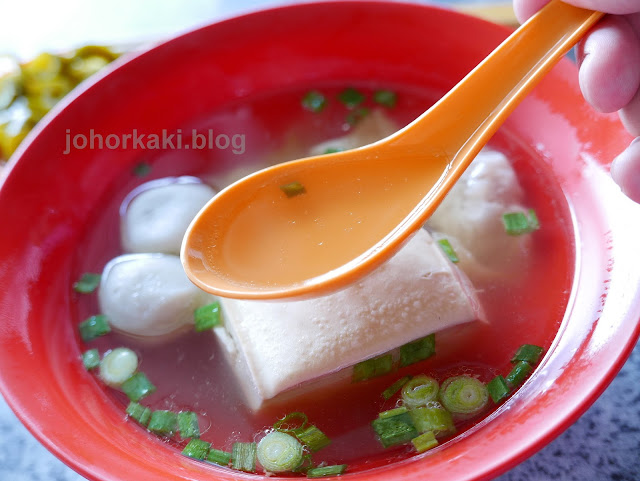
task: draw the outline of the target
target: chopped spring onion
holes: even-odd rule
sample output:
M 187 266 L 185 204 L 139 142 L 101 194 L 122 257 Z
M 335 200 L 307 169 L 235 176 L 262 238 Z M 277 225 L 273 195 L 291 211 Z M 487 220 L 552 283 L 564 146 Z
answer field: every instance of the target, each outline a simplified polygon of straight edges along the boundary
M 506 382 L 511 388 L 515 388 L 521 385 L 533 370 L 533 367 L 528 362 L 524 361 L 519 361 L 512 369 L 506 378 Z
M 365 100 L 365 96 L 361 92 L 354 88 L 348 87 L 341 92 L 338 96 L 339 100 L 348 108 L 353 108 L 360 104 Z
M 200 438 L 200 433 L 198 421 L 198 417 L 196 413 L 191 411 L 183 411 L 178 413 L 178 428 L 180 435 L 182 439 L 195 438 Z
M 447 256 L 453 263 L 459 263 L 459 258 L 457 254 L 451 245 L 448 239 L 444 238 L 438 240 L 438 244 L 439 244 L 443 251 Z
M 383 391 L 382 396 L 385 400 L 387 400 L 394 396 L 407 382 L 411 379 L 409 375 L 399 379 L 386 389 Z
M 487 407 L 489 395 L 486 385 L 477 379 L 469 376 L 457 376 L 445 380 L 440 390 L 439 396 L 444 407 L 454 415 L 472 416 L 479 413 Z
M 435 354 L 435 334 L 432 334 L 423 338 L 406 344 L 400 347 L 400 366 L 403 367 L 413 364 L 426 359 Z
M 378 418 L 372 421 L 373 428 L 379 437 L 381 444 L 386 448 L 405 443 L 418 436 L 418 433 L 408 412 L 382 419 Z
M 214 302 L 214 303 L 200 307 L 194 311 L 194 317 L 195 331 L 200 332 L 207 331 L 220 324 L 220 306 L 218 302 Z
M 148 425 L 148 429 L 153 432 L 160 435 L 171 436 L 177 431 L 177 414 L 168 410 L 158 410 L 152 412 L 150 420 Z
M 203 441 L 199 439 L 191 439 L 185 447 L 182 452 L 183 455 L 199 460 L 203 460 L 207 458 L 211 447 L 210 443 Z
M 433 432 L 432 431 L 428 431 L 415 438 L 411 440 L 417 452 L 421 453 L 428 450 L 438 446 L 438 442 Z
M 437 436 L 441 435 L 446 435 L 455 433 L 455 426 L 450 412 L 445 409 L 438 403 L 434 403 L 426 407 L 419 407 L 410 411 L 409 412 L 414 425 L 420 434 L 431 431 Z
M 516 363 L 520 361 L 524 361 L 534 365 L 538 363 L 542 354 L 545 350 L 543 348 L 535 345 L 525 344 L 520 347 L 511 361 L 512 363 Z
M 140 424 L 144 426 L 148 425 L 152 413 L 150 409 L 135 402 L 130 402 L 126 410 L 127 415 L 135 420 Z
M 111 331 L 107 318 L 103 315 L 94 315 L 79 324 L 79 328 L 81 337 L 84 342 L 90 341 L 108 333 Z
M 302 444 L 294 437 L 288 434 L 276 431 L 267 434 L 257 445 L 257 459 L 266 471 L 274 473 L 288 472 L 297 469 L 302 463 L 304 450 Z
M 369 108 L 363 107 L 348 113 L 345 119 L 346 123 L 351 126 L 355 125 L 357 122 L 367 116 L 370 112 Z
M 308 421 L 306 414 L 299 412 L 293 412 L 288 414 L 283 418 L 277 421 L 274 425 L 274 429 L 281 432 L 286 433 L 292 433 L 296 435 L 301 432 L 307 427 Z
M 91 293 L 99 286 L 101 278 L 101 274 L 91 273 L 84 273 L 78 281 L 73 284 L 73 288 L 76 292 L 86 294 Z
M 393 359 L 391 354 L 386 354 L 381 356 L 363 361 L 354 366 L 353 371 L 352 382 L 359 382 L 387 374 L 393 369 Z
M 248 472 L 255 472 L 257 448 L 255 443 L 247 443 L 237 442 L 233 444 L 231 458 L 232 467 L 237 470 Z
M 395 92 L 388 90 L 379 90 L 374 92 L 373 97 L 374 102 L 375 102 L 386 107 L 391 108 L 395 107 L 397 100 L 397 95 Z
M 327 101 L 324 95 L 317 90 L 310 91 L 303 97 L 302 102 L 303 107 L 308 110 L 315 113 L 321 112 L 327 105 Z
M 415 408 L 419 406 L 425 406 L 437 398 L 439 389 L 439 383 L 433 378 L 423 375 L 419 375 L 407 382 L 402 389 L 402 399 L 404 404 L 410 408 Z
M 154 385 L 150 382 L 144 373 L 140 372 L 137 372 L 128 379 L 122 383 L 121 388 L 131 401 L 137 402 L 144 397 L 153 393 L 156 389 Z
M 332 476 L 341 476 L 345 471 L 348 465 L 345 464 L 341 465 L 337 465 L 327 466 L 309 469 L 307 472 L 307 478 L 316 478 Z
M 100 363 L 100 368 L 99 377 L 108 385 L 114 387 L 120 386 L 136 372 L 138 365 L 138 358 L 135 352 L 128 348 L 120 347 L 107 352 L 103 357 Z
M 295 181 L 290 183 L 280 186 L 280 188 L 285 194 L 289 198 L 304 194 L 306 190 L 303 184 L 298 181 Z
M 503 213 L 503 223 L 507 234 L 512 235 L 520 235 L 533 232 L 541 227 L 535 212 L 533 209 L 529 209 L 528 216 L 522 212 Z
M 149 164 L 145 162 L 141 162 L 137 164 L 136 164 L 133 169 L 133 174 L 137 177 L 141 177 L 139 178 L 145 177 L 150 174 L 152 169 L 150 165 L 151 164 Z
M 231 453 L 211 448 L 206 460 L 211 463 L 217 464 L 223 466 L 228 466 L 231 460 Z
M 296 435 L 300 442 L 304 444 L 311 452 L 315 452 L 331 444 L 331 440 L 319 429 L 315 425 L 311 425 L 297 434 Z
M 330 154 L 340 152 L 342 151 L 342 149 L 330 147 L 331 148 L 327 148 L 323 153 L 324 154 Z
M 494 378 L 488 383 L 487 387 L 489 394 L 494 402 L 496 404 L 500 402 L 506 398 L 509 394 L 509 388 L 503 376 L 498 375 Z
M 403 406 L 397 408 L 385 411 L 379 413 L 379 417 L 380 419 L 384 419 L 388 418 L 404 413 L 408 411 L 407 407 Z
M 89 370 L 93 369 L 99 366 L 100 362 L 100 357 L 98 349 L 92 349 L 85 351 L 82 355 L 83 364 L 86 369 Z

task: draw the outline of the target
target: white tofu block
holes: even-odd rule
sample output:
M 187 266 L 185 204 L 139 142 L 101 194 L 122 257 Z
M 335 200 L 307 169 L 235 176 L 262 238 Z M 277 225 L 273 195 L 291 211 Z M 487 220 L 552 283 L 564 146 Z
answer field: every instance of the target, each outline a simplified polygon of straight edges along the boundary
M 183 237 L 191 221 L 204 205 L 215 195 L 215 191 L 207 185 L 192 177 L 180 177 L 155 180 L 142 185 L 133 191 L 124 202 L 121 211 L 121 241 L 124 250 L 128 252 L 155 252 L 179 255 Z
M 474 160 L 427 222 L 427 227 L 442 234 L 456 239 L 451 242 L 461 244 L 473 257 L 477 263 L 488 271 L 498 274 L 520 269 L 526 260 L 531 238 L 527 235 L 513 236 L 506 234 L 502 219 L 503 214 L 511 212 L 528 212 L 523 205 L 524 193 L 519 183 L 515 172 L 509 161 L 502 153 L 486 149 L 482 151 Z M 467 264 L 472 264 L 461 259 L 461 267 L 475 282 L 476 280 Z M 477 265 L 473 272 L 480 272 Z
M 194 310 L 213 301 L 212 297 L 192 284 L 185 274 L 178 256 L 159 254 L 130 254 L 113 258 L 105 267 L 102 274 L 98 297 L 101 312 L 106 315 L 113 329 L 130 335 L 149 338 L 163 337 L 193 324 Z
M 450 262 L 426 230 L 420 230 L 393 258 L 357 284 L 327 296 L 305 300 L 282 302 L 248 301 L 220 299 L 227 330 L 236 347 L 230 350 L 228 336 L 218 332 L 246 394 L 251 408 L 258 409 L 264 401 L 294 387 L 348 367 L 445 328 L 484 317 L 472 287 L 463 273 Z

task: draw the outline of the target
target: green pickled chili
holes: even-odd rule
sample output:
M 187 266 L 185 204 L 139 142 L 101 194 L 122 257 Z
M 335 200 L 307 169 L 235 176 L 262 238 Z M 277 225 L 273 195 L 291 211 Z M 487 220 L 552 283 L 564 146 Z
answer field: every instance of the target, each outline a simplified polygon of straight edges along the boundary
M 257 445 L 257 459 L 266 471 L 274 473 L 291 472 L 295 470 L 302 464 L 304 451 L 303 446 L 296 438 L 289 434 L 277 431 L 273 431 L 264 436 Z
M 434 378 L 424 375 L 420 375 L 413 378 L 404 384 L 401 395 L 404 405 L 411 409 L 420 406 L 425 406 L 437 398 L 439 390 L 439 383 Z
M 486 407 L 488 403 L 489 395 L 486 385 L 477 379 L 469 376 L 455 376 L 444 381 L 440 389 L 439 396 L 441 402 L 444 407 L 455 416 L 456 415 L 467 417 L 476 415 L 482 412 Z

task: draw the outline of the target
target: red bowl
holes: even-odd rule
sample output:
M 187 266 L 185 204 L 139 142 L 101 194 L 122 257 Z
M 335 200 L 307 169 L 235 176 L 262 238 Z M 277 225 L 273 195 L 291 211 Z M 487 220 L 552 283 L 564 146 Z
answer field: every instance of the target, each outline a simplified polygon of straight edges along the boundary
M 177 128 L 235 99 L 322 82 L 368 80 L 447 91 L 509 34 L 505 28 L 446 10 L 409 4 L 365 2 L 336 2 L 279 8 L 232 19 L 191 32 L 138 55 L 124 59 L 64 100 L 26 140 L 5 170 L 0 196 L 0 257 L 0 388 L 8 403 L 31 432 L 60 459 L 91 480 L 233 480 L 253 477 L 192 461 L 130 423 L 123 422 L 123 412 L 81 366 L 72 318 L 72 264 L 87 226 L 119 176 L 138 161 L 141 153 L 135 150 L 76 150 L 64 156 L 66 131 L 81 132 L 91 128 L 98 132 L 120 133 Z M 567 309 L 550 351 L 529 381 L 497 411 L 436 453 L 421 455 L 387 466 L 345 475 L 350 480 L 413 480 L 418 479 L 481 480 L 495 476 L 530 456 L 575 421 L 606 387 L 626 360 L 640 332 L 640 262 L 636 240 L 640 235 L 640 208 L 622 195 L 607 173 L 611 159 L 631 141 L 615 116 L 597 114 L 581 99 L 574 64 L 562 61 L 514 113 L 507 126 L 548 163 L 566 197 L 572 216 L 576 247 L 576 271 Z

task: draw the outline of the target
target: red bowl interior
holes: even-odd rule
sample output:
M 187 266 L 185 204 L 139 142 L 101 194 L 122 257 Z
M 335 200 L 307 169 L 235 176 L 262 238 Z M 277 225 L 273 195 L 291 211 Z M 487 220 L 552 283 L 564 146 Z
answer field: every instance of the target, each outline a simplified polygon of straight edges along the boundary
M 509 34 L 506 28 L 437 8 L 395 3 L 337 2 L 279 8 L 225 21 L 181 36 L 140 55 L 128 57 L 59 105 L 24 143 L 5 172 L 0 195 L 0 221 L 4 227 L 0 245 L 0 389 L 10 405 L 32 433 L 67 464 L 91 480 L 135 479 L 226 480 L 255 477 L 194 462 L 130 423 L 123 423 L 123 413 L 74 359 L 78 352 L 71 312 L 72 262 L 90 219 L 120 174 L 139 161 L 140 152 L 133 150 L 76 150 L 64 156 L 66 130 L 88 133 L 88 128 L 116 134 L 178 128 L 230 101 L 265 92 L 310 85 L 315 82 L 368 80 L 447 91 Z M 607 386 L 628 356 L 640 332 L 640 260 L 634 240 L 640 235 L 640 225 L 627 220 L 640 217 L 640 207 L 623 196 L 608 175 L 608 163 L 631 141 L 615 116 L 596 114 L 579 95 L 576 69 L 569 61 L 561 62 L 511 116 L 507 126 L 544 158 L 556 176 L 571 209 L 576 245 L 576 270 L 568 307 L 552 347 L 531 380 L 493 414 L 436 453 L 418 456 L 387 466 L 347 475 L 351 479 L 392 480 L 427 478 L 478 480 L 493 477 L 535 452 L 573 422 Z

